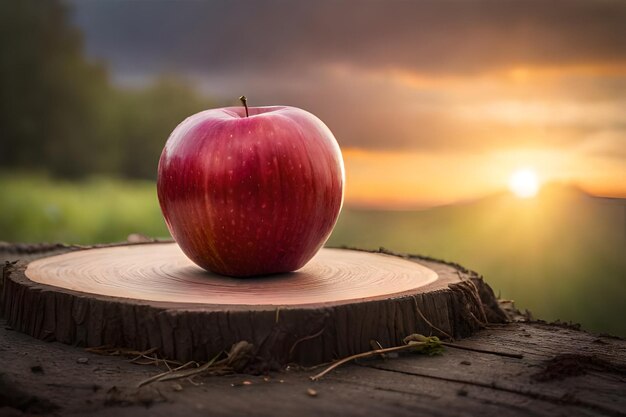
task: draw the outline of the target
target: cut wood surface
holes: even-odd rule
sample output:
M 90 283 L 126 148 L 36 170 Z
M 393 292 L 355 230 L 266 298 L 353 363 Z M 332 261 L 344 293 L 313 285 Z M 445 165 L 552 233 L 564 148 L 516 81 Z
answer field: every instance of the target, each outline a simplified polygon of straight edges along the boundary
M 144 416 L 361 416 L 365 415 L 402 416 L 626 416 L 626 341 L 612 336 L 598 336 L 567 326 L 534 322 L 491 325 L 457 343 L 467 348 L 522 354 L 523 358 L 514 358 L 472 351 L 449 348 L 440 356 L 431 357 L 407 353 L 395 358 L 364 360 L 337 369 L 318 382 L 313 382 L 308 378 L 322 369 L 306 370 L 294 367 L 255 376 L 239 374 L 160 382 L 137 388 L 137 383 L 168 369 L 151 365 L 136 365 L 123 357 L 95 355 L 75 346 L 38 340 L 15 330 L 5 319 L 0 319 L 0 416 L 48 415 L 105 417 Z M 30 260 L 53 253 L 65 253 L 72 248 L 53 245 L 34 246 L 0 246 L 0 261 Z
M 388 346 L 401 344 L 404 337 L 414 332 L 459 338 L 468 336 L 489 322 L 502 322 L 504 317 L 491 290 L 479 276 L 458 266 L 421 258 L 343 249 L 324 249 L 304 268 L 294 273 L 256 278 L 229 278 L 209 273 L 192 264 L 174 243 L 147 243 L 93 248 L 55 248 L 55 255 L 7 266 L 3 275 L 2 307 L 9 324 L 16 329 L 38 338 L 83 346 L 109 345 L 140 350 L 155 349 L 164 357 L 181 361 L 205 361 L 242 340 L 255 345 L 258 369 L 279 368 L 286 363 L 317 364 L 371 349 L 372 339 Z
M 175 243 L 109 247 L 79 251 L 37 260 L 28 265 L 25 274 L 28 279 L 38 283 L 91 294 L 148 301 L 159 301 L 180 304 L 207 304 L 225 306 L 286 306 L 316 304 L 344 303 L 364 299 L 383 299 L 405 293 L 416 293 L 438 279 L 437 273 L 429 268 L 396 256 L 341 249 L 323 249 L 304 267 L 299 272 L 252 278 L 233 278 L 210 273 L 197 266 L 187 258 Z

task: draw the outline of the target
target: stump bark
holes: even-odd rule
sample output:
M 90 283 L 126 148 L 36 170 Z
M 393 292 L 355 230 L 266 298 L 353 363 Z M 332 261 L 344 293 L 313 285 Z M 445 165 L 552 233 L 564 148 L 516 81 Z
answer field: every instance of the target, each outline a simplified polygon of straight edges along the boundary
M 56 247 L 57 255 L 33 261 L 6 265 L 2 274 L 0 308 L 11 327 L 38 338 L 89 347 L 106 345 L 143 351 L 156 347 L 163 357 L 183 361 L 206 361 L 240 341 L 254 344 L 257 364 L 265 369 L 282 367 L 285 363 L 316 364 L 369 350 L 373 339 L 385 347 L 401 344 L 404 337 L 414 332 L 459 338 L 468 336 L 489 322 L 503 322 L 506 318 L 498 305 L 492 290 L 478 275 L 457 265 L 420 257 L 342 249 L 324 249 L 306 266 L 297 272 L 257 278 L 228 278 L 209 273 L 192 264 L 174 243 L 142 243 L 92 248 Z

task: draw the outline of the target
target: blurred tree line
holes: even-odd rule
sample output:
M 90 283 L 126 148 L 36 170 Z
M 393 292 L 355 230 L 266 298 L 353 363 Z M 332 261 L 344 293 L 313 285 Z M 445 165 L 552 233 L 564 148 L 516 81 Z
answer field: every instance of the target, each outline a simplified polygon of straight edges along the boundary
M 93 174 L 103 174 L 139 178 L 155 178 L 159 155 L 168 136 L 176 125 L 189 115 L 212 106 L 210 101 L 196 93 L 190 86 L 173 77 L 163 77 L 144 89 L 122 89 L 111 84 L 105 66 L 87 60 L 83 54 L 82 35 L 69 21 L 69 5 L 59 0 L 0 1 L 0 165 L 3 170 L 43 170 L 62 177 L 77 178 Z

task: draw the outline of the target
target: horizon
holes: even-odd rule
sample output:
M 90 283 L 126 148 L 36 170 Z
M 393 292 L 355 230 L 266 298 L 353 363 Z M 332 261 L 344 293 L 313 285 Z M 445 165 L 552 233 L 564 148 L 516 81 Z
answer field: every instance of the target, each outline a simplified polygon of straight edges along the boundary
M 359 205 L 432 206 L 473 199 L 505 188 L 513 172 L 529 166 L 543 182 L 560 181 L 575 183 L 591 194 L 626 197 L 626 70 L 626 47 L 616 39 L 625 38 L 626 3 L 576 1 L 543 3 L 497 2 L 477 0 L 466 2 L 422 2 L 366 2 L 367 8 L 321 1 L 315 7 L 301 2 L 283 4 L 269 0 L 262 5 L 236 1 L 225 4 L 213 2 L 70 2 L 72 20 L 82 33 L 85 53 L 93 61 L 104 63 L 114 84 L 123 89 L 146 88 L 167 73 L 176 76 L 207 97 L 224 105 L 237 105 L 237 97 L 245 93 L 251 106 L 286 104 L 306 109 L 321 118 L 335 134 L 344 153 L 347 179 L 346 202 Z
M 506 198 L 515 201 L 519 200 L 520 205 L 528 205 L 533 204 L 533 200 L 540 200 L 544 199 L 555 191 L 568 191 L 575 192 L 588 197 L 600 199 L 618 200 L 626 200 L 626 196 L 613 196 L 609 195 L 595 194 L 586 190 L 575 183 L 556 180 L 545 183 L 542 183 L 536 195 L 529 198 L 521 198 L 515 195 L 513 191 L 505 187 L 469 198 L 449 201 L 438 203 L 417 205 L 404 202 L 395 205 L 391 204 L 386 200 L 379 203 L 373 202 L 359 203 L 361 202 L 354 202 L 344 203 L 344 208 L 351 210 L 394 211 L 402 212 L 405 211 L 423 211 L 441 208 L 459 206 L 465 206 L 495 198 Z

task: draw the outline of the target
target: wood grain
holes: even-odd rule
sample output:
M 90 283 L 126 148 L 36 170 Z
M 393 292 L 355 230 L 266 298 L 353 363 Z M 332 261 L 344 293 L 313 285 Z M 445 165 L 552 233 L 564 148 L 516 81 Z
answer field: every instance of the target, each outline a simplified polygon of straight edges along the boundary
M 323 249 L 304 267 L 297 272 L 256 278 L 233 278 L 210 273 L 197 266 L 187 258 L 175 243 L 170 244 L 121 246 L 74 252 L 34 261 L 26 268 L 26 276 L 34 282 L 87 293 L 141 300 L 186 303 L 241 305 L 302 305 L 320 303 L 347 302 L 362 299 L 387 298 L 395 294 L 416 291 L 438 279 L 436 272 L 419 264 L 395 256 L 358 251 L 335 249 Z
M 152 366 L 138 366 L 118 356 L 103 356 L 92 354 L 74 346 L 43 342 L 13 330 L 6 320 L 0 318 L 0 415 L 17 416 L 38 414 L 106 417 L 141 416 L 234 416 L 358 416 L 369 415 L 394 416 L 547 416 L 626 416 L 626 341 L 617 337 L 595 335 L 564 326 L 541 323 L 515 323 L 491 326 L 459 342 L 471 348 L 521 353 L 525 357 L 517 359 L 464 350 L 450 349 L 436 357 L 408 354 L 395 358 L 367 360 L 340 368 L 320 381 L 313 383 L 308 378 L 314 371 L 291 370 L 267 375 L 233 375 L 167 382 L 136 388 L 138 382 L 163 371 Z M 0 262 L 37 258 L 74 249 L 55 245 L 14 245 L 0 246 Z M 563 368 L 551 379 L 537 379 L 556 360 L 573 356 L 581 360 Z M 7 271 L 12 277 L 20 267 L 12 266 Z M 314 398 L 308 394 L 309 388 L 318 392 Z
M 106 417 L 139 416 L 324 416 L 478 416 L 487 417 L 516 416 L 624 416 L 626 411 L 626 372 L 604 368 L 588 369 L 585 373 L 537 383 L 533 376 L 543 371 L 553 358 L 573 354 L 582 354 L 603 359 L 618 368 L 626 366 L 626 341 L 610 337 L 598 337 L 585 332 L 541 324 L 515 323 L 479 332 L 460 343 L 476 348 L 524 353 L 524 359 L 514 359 L 468 351 L 449 349 L 440 356 L 430 357 L 408 354 L 396 358 L 367 360 L 340 368 L 322 380 L 313 383 L 308 378 L 314 371 L 292 370 L 257 376 L 232 375 L 166 382 L 136 388 L 137 383 L 164 370 L 153 366 L 137 366 L 120 357 L 95 355 L 72 346 L 42 342 L 6 328 L 7 323 L 0 318 L 0 358 L 4 361 L 0 378 L 0 415 L 18 416 L 39 414 Z M 308 396 L 307 389 L 315 389 L 317 397 Z M 89 359 L 87 363 L 77 364 L 77 358 Z M 38 365 L 43 372 L 31 372 Z
M 248 341 L 256 347 L 257 369 L 279 369 L 286 363 L 316 364 L 369 350 L 372 338 L 385 346 L 400 345 L 404 337 L 412 333 L 448 335 L 458 338 L 469 336 L 489 322 L 504 322 L 505 316 L 499 308 L 493 292 L 478 275 L 457 265 L 416 257 L 335 249 L 324 250 L 312 264 L 295 273 L 252 279 L 224 278 L 202 271 L 186 260 L 173 243 L 147 243 L 93 248 L 54 247 L 55 256 L 5 266 L 1 282 L 0 310 L 13 328 L 38 338 L 83 346 L 107 345 L 144 350 L 156 348 L 161 356 L 182 361 L 205 361 L 240 341 Z M 36 257 L 36 251 L 25 251 L 31 260 Z

